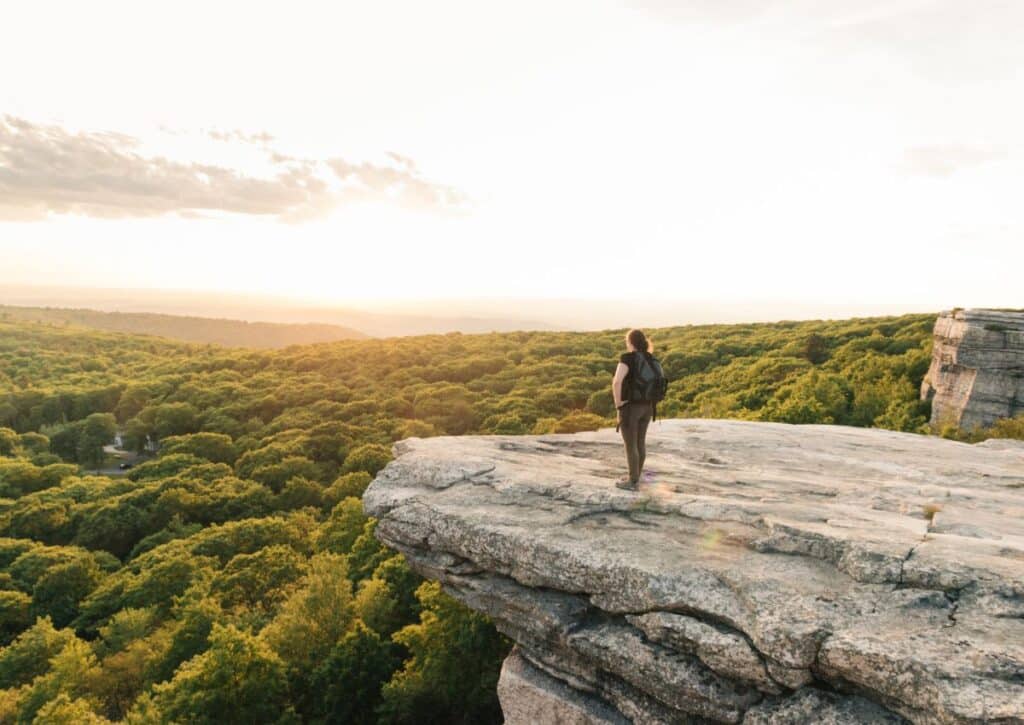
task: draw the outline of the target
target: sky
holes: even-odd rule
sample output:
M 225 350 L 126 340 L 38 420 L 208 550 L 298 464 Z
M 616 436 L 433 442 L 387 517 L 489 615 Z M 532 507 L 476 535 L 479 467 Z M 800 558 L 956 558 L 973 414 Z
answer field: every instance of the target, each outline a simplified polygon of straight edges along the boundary
M 792 300 L 805 305 L 1020 306 L 1024 250 L 1024 42 L 1024 4 L 1016 0 L 763 0 L 472 2 L 52 2 L 38 0 L 6 8 L 0 48 L 0 284 L 177 289 L 256 293 L 338 303 L 533 298 L 683 300 Z

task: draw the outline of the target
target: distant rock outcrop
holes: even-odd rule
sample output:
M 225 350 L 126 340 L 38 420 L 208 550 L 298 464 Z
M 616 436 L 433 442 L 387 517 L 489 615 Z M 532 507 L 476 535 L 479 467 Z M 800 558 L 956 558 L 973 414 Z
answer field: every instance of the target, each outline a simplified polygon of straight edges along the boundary
M 868 429 L 712 420 L 665 420 L 650 427 L 648 477 L 636 493 L 613 487 L 623 465 L 620 439 L 610 430 L 572 435 L 448 437 L 404 440 L 363 497 L 367 512 L 378 518 L 377 535 L 468 606 L 487 614 L 518 645 L 504 665 L 498 693 L 509 725 L 580 723 L 1024 723 L 1024 442 L 970 445 L 939 438 Z
M 968 310 L 941 312 L 935 326 L 932 364 L 922 385 L 922 399 L 932 399 L 932 426 L 954 425 L 964 429 L 989 426 L 997 420 L 1024 413 L 1024 311 Z

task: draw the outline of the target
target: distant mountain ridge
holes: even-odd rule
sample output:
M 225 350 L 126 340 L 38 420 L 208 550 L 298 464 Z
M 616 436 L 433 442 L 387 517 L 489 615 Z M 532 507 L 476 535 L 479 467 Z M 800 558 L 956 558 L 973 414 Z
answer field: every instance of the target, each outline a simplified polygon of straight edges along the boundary
M 271 296 L 172 290 L 67 288 L 0 284 L 0 308 L 7 306 L 42 309 L 81 310 L 206 318 L 287 325 L 318 325 L 348 329 L 373 337 L 393 337 L 457 332 L 474 333 L 550 330 L 563 329 L 562 325 L 532 314 L 523 315 L 522 303 L 513 301 L 499 308 L 470 305 L 457 310 L 438 308 L 425 303 L 404 309 L 362 309 L 358 307 L 307 303 Z M 333 337 L 318 337 L 297 342 L 319 342 L 340 339 Z M 513 316 L 505 315 L 504 309 L 515 311 Z
M 0 319 L 28 321 L 60 325 L 71 325 L 109 331 L 151 335 L 182 341 L 236 347 L 271 349 L 298 345 L 354 339 L 365 339 L 371 336 L 355 329 L 333 324 L 252 322 L 230 319 L 150 313 L 122 312 L 106 312 L 88 309 L 48 307 L 27 307 L 0 305 Z

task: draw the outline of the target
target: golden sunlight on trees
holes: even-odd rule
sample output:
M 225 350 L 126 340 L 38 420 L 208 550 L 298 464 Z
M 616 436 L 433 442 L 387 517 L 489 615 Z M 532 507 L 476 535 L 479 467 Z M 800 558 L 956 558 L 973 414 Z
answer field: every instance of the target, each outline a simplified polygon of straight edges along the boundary
M 391 444 L 411 435 L 567 433 L 614 426 L 610 382 L 622 345 L 622 332 L 453 335 L 350 341 L 273 351 L 232 350 L 101 332 L 86 332 L 0 321 L 0 722 L 296 722 L 483 723 L 501 721 L 493 686 L 509 643 L 488 623 L 412 573 L 403 558 L 379 543 L 359 501 L 370 481 L 392 459 Z M 671 382 L 658 414 L 856 425 L 924 432 L 929 411 L 918 399 L 919 384 L 929 365 L 932 315 L 827 322 L 692 326 L 650 331 Z M 103 449 L 116 436 L 143 455 L 122 471 Z M 1019 420 L 1002 422 L 983 435 L 1024 437 Z

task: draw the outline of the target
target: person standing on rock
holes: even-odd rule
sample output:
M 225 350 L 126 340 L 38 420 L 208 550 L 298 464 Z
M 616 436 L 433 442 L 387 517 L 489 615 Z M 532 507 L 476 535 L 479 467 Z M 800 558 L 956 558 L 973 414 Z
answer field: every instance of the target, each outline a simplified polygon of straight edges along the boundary
M 632 328 L 626 335 L 627 352 L 621 356 L 613 378 L 612 391 L 617 414 L 617 430 L 621 431 L 625 447 L 629 476 L 618 479 L 616 487 L 628 490 L 637 490 L 644 466 L 646 454 L 646 434 L 648 425 L 656 416 L 656 403 L 664 398 L 667 382 L 660 364 L 652 355 L 652 346 L 643 331 Z

